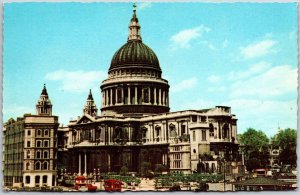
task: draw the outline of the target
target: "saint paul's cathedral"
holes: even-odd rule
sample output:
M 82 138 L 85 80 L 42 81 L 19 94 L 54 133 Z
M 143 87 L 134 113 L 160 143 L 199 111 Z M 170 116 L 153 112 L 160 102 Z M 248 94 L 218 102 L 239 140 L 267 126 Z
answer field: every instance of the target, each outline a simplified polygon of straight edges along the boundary
M 53 160 L 50 167 L 51 175 L 60 175 L 60 169 L 75 175 L 89 175 L 96 172 L 119 172 L 124 165 L 131 173 L 142 173 L 147 165 L 148 170 L 155 171 L 160 169 L 166 172 L 186 173 L 201 172 L 220 172 L 224 170 L 232 174 L 240 173 L 244 168 L 238 152 L 237 131 L 237 120 L 230 107 L 224 106 L 218 106 L 209 109 L 191 110 L 186 110 L 174 112 L 169 112 L 169 86 L 168 81 L 162 78 L 162 71 L 157 57 L 152 49 L 143 43 L 135 8 L 129 26 L 129 34 L 127 42 L 113 55 L 108 73 L 108 78 L 102 82 L 100 87 L 102 96 L 101 112 L 99 113 L 90 90 L 83 110 L 83 115 L 75 120 L 71 120 L 67 127 L 58 127 L 57 119 L 52 127 L 51 135 L 56 136 L 57 142 L 53 141 L 49 144 L 55 148 L 51 154 Z M 36 108 L 47 110 L 48 118 L 52 116 L 52 105 L 47 93 L 45 101 L 46 88 L 44 87 L 42 94 L 44 103 L 39 102 Z M 42 167 L 33 166 L 37 163 L 35 148 L 33 147 L 30 154 L 32 166 L 25 163 L 27 155 L 23 154 L 25 164 L 19 167 L 24 170 L 29 167 L 32 174 Z M 14 124 L 12 120 L 7 126 Z M 21 176 L 18 180 L 26 180 Z M 39 117 L 40 113 L 32 116 Z M 9 175 L 3 175 L 10 179 Z

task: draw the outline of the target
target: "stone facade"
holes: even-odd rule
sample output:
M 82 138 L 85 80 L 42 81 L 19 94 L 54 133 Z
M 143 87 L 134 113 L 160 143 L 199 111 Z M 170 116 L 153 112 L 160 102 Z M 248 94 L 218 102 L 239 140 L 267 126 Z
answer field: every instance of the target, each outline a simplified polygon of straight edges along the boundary
M 102 95 L 101 112 L 98 116 L 98 110 L 90 89 L 86 103 L 83 109 L 83 115 L 74 120 L 70 121 L 67 127 L 58 127 L 58 116 L 52 116 L 52 106 L 45 87 L 37 104 L 37 115 L 25 115 L 15 121 L 11 119 L 4 125 L 4 185 L 11 186 L 15 183 L 22 183 L 26 186 L 51 186 L 56 185 L 57 176 L 67 173 L 86 176 L 98 172 L 120 172 L 121 168 L 126 166 L 128 171 L 144 175 L 150 170 L 151 172 L 160 171 L 187 173 L 200 172 L 223 172 L 225 165 L 228 173 L 239 173 L 242 165 L 238 154 L 237 131 L 237 120 L 230 107 L 222 106 L 206 109 L 169 112 L 169 82 L 161 77 L 162 73 L 156 54 L 146 45 L 142 41 L 138 20 L 135 9 L 130 23 L 128 41 L 114 54 L 108 73 L 108 79 L 104 80 L 100 87 Z
M 26 186 L 30 187 L 43 186 L 52 186 L 56 185 L 57 165 L 56 166 L 57 152 L 57 140 L 58 116 L 52 116 L 52 105 L 50 100 L 49 100 L 46 88 L 44 87 L 40 98 L 37 104 L 37 115 L 26 114 L 22 117 L 16 119 L 18 120 L 10 119 L 4 126 L 4 131 L 3 136 L 5 152 L 3 153 L 4 161 L 3 165 L 4 181 L 4 186 Z
M 83 115 L 75 120 L 70 121 L 68 127 L 59 130 L 59 137 L 65 141 L 60 141 L 58 164 L 61 169 L 73 174 L 88 175 L 99 169 L 102 172 L 119 172 L 124 165 L 130 172 L 143 173 L 146 165 L 148 170 L 155 171 L 162 169 L 171 172 L 191 173 L 196 171 L 207 172 L 221 172 L 224 166 L 230 165 L 228 169 L 232 174 L 237 168 L 238 164 L 241 165 L 238 151 L 236 118 L 229 107 L 223 106 L 216 106 L 215 108 L 198 110 L 189 110 L 174 112 L 169 112 L 169 82 L 161 77 L 162 72 L 157 58 L 154 52 L 142 42 L 138 20 L 135 9 L 129 25 L 129 32 L 128 41 L 114 54 L 108 73 L 108 79 L 104 80 L 100 88 L 102 93 L 101 115 L 91 114 L 97 113 L 94 101 L 90 92 L 86 105 L 94 105 L 93 108 L 85 106 L 83 110 Z M 223 164 L 224 158 L 227 163 Z

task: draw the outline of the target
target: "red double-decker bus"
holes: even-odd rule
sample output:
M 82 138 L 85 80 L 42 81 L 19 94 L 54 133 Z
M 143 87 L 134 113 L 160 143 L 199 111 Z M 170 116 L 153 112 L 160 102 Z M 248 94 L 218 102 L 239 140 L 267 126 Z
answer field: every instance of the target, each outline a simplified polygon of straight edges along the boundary
M 115 191 L 119 191 L 119 193 L 122 189 L 122 182 L 119 180 L 111 179 L 106 180 L 104 181 L 104 185 L 105 191 L 111 192 Z
M 97 187 L 97 186 L 92 185 L 92 180 L 85 178 L 87 177 L 81 176 L 77 176 L 75 179 L 75 189 L 81 191 L 96 191 Z

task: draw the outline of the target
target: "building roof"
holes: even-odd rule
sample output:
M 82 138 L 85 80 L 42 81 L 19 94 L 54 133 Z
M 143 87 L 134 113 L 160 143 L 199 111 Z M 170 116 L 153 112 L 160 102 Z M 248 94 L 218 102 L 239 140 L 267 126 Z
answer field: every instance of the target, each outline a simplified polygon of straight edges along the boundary
M 43 87 L 41 95 L 49 96 L 48 95 L 47 90 L 45 85 L 44 83 L 44 87 Z
M 111 62 L 110 70 L 121 67 L 128 66 L 134 66 L 151 67 L 160 70 L 159 62 L 157 57 L 153 50 L 142 42 L 141 40 L 137 40 L 133 41 L 130 41 L 123 45 L 114 55 Z
M 281 186 L 290 185 L 289 183 L 274 179 L 263 177 L 256 177 L 258 178 L 247 179 L 249 180 L 244 180 L 239 182 L 235 182 L 233 183 L 234 185 L 245 186 Z
M 158 59 L 156 55 L 151 48 L 146 45 L 142 42 L 142 39 L 140 33 L 140 27 L 136 13 L 135 5 L 134 4 L 133 14 L 129 27 L 129 34 L 127 43 L 122 46 L 114 55 L 111 62 L 110 70 L 117 68 L 123 67 L 134 66 L 152 68 L 154 68 L 160 71 L 161 71 Z

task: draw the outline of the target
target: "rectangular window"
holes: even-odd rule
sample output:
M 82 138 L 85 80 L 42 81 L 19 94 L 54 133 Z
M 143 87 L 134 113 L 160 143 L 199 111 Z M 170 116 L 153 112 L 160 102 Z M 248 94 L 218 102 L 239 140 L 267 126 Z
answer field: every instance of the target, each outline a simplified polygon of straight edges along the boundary
M 194 115 L 192 117 L 192 122 L 197 122 L 197 117 L 198 116 Z
M 28 130 L 27 133 L 28 136 L 32 135 L 31 134 L 31 130 Z
M 181 125 L 181 135 L 184 135 L 186 132 L 186 125 Z
M 202 141 L 206 141 L 206 131 L 204 130 L 202 130 Z
M 27 141 L 27 147 L 30 147 L 31 143 L 30 145 L 30 141 Z
M 26 176 L 25 178 L 26 184 L 29 184 L 30 182 L 30 176 Z

